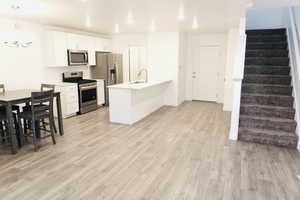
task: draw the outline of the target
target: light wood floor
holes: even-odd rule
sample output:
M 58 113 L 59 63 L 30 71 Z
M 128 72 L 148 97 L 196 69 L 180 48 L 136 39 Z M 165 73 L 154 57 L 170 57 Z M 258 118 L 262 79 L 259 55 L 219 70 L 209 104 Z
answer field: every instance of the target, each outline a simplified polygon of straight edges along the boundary
M 50 142 L 44 143 L 39 153 L 34 153 L 31 146 L 24 148 L 16 157 L 3 152 L 0 156 L 0 200 L 63 200 L 108 199 L 131 200 L 176 200 L 215 200 L 219 199 L 234 200 L 274 200 L 300 200 L 300 181 L 296 176 L 300 171 L 300 153 L 294 150 L 241 142 L 228 142 L 229 113 L 224 113 L 220 105 L 210 103 L 188 102 L 176 108 L 165 107 L 133 126 L 116 125 L 108 123 L 108 113 L 106 109 L 65 120 L 65 137 L 57 137 L 57 145 L 53 146 Z

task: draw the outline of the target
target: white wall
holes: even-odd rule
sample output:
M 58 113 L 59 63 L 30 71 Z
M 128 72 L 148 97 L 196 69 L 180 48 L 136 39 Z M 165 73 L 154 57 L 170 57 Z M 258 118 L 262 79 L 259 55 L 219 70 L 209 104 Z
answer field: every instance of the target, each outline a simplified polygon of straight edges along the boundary
M 286 26 L 285 20 L 285 16 L 286 12 L 285 13 L 285 8 L 257 8 L 255 9 L 251 9 L 247 12 L 246 23 L 246 29 L 264 29 L 281 28 Z
M 178 83 L 179 51 L 179 32 L 165 32 L 163 33 L 152 33 L 148 35 L 148 60 L 150 68 L 149 71 L 149 79 L 154 81 L 159 80 L 169 80 L 167 79 L 173 80 L 169 88 L 167 97 L 166 101 L 166 105 L 176 106 L 179 104 L 178 99 Z
M 129 80 L 129 47 L 134 47 L 139 46 L 146 47 L 147 50 L 147 42 L 148 38 L 147 34 L 117 34 L 119 35 L 115 35 L 112 39 L 112 50 L 113 52 L 123 54 L 123 72 L 124 70 L 123 79 L 126 82 L 130 81 Z
M 124 57 L 123 56 L 124 67 L 124 78 L 125 82 L 129 80 L 129 62 L 128 51 L 129 47 L 134 46 L 142 46 L 146 47 L 147 61 L 147 67 L 149 71 L 149 81 L 164 80 L 168 79 L 173 80 L 173 82 L 170 87 L 168 98 L 166 101 L 167 105 L 178 106 L 178 82 L 179 50 L 179 32 L 162 32 L 160 33 L 138 34 L 122 34 L 114 36 L 112 42 L 112 46 L 113 52 L 123 53 Z
M 224 93 L 224 101 L 223 110 L 226 111 L 230 111 L 232 110 L 232 106 L 233 98 L 232 100 L 233 92 L 233 68 L 235 64 L 236 58 L 239 54 L 237 51 L 239 39 L 239 29 L 237 28 L 231 28 L 228 33 L 227 48 L 227 52 L 226 67 L 225 74 Z
M 216 83 L 211 83 L 213 84 L 217 84 L 218 86 L 218 103 L 222 103 L 224 100 L 224 76 L 226 64 L 227 46 L 227 33 L 213 33 L 209 34 L 189 34 L 188 37 L 188 45 L 184 47 L 188 55 L 186 56 L 187 58 L 186 85 L 186 100 L 192 100 L 192 87 L 193 89 L 192 81 L 193 63 L 191 62 L 195 59 L 193 59 L 194 51 L 195 47 L 200 46 L 216 46 L 220 47 L 220 57 L 218 75 L 218 82 Z
M 47 27 L 38 24 L 23 22 L 19 25 L 21 25 L 22 30 L 26 31 L 31 33 L 33 38 L 33 45 L 27 48 L 16 48 L 6 47 L 0 44 L 0 58 L 1 62 L 0 69 L 0 82 L 5 84 L 7 89 L 39 88 L 42 82 L 56 82 L 61 81 L 62 77 L 62 73 L 68 71 L 83 71 L 86 78 L 89 78 L 89 67 L 73 67 L 53 68 L 49 68 L 45 66 L 45 61 L 44 57 L 45 53 L 44 38 L 45 31 Z M 0 21 L 0 32 L 11 29 L 12 20 L 2 19 Z

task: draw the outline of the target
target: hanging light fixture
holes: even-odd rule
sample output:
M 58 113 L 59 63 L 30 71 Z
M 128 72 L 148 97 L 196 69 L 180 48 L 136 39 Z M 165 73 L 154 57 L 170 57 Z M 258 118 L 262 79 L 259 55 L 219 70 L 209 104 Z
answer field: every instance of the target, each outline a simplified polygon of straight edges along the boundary
M 3 39 L 3 44 L 8 47 L 14 47 L 18 48 L 19 47 L 23 47 L 25 48 L 31 46 L 33 42 L 32 41 L 32 36 L 28 32 L 24 32 L 20 30 L 19 26 L 17 23 L 17 21 L 15 21 L 14 25 L 13 23 L 12 31 L 2 32 L 1 38 Z M 15 15 L 17 11 L 21 9 L 22 5 L 22 1 L 20 0 L 14 0 L 14 3 L 10 6 L 13 11 Z

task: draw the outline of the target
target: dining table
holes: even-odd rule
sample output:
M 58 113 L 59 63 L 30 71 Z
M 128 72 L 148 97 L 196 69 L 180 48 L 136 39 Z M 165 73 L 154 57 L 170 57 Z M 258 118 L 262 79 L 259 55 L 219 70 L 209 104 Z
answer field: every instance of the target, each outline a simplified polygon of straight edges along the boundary
M 31 101 L 31 93 L 33 92 L 37 92 L 40 90 L 28 89 L 22 89 L 20 90 L 16 90 L 6 91 L 2 93 L 0 93 L 0 105 L 5 106 L 6 110 L 8 131 L 9 131 L 11 138 L 11 150 L 12 154 L 16 154 L 18 151 L 18 143 L 16 131 L 14 127 L 14 122 L 13 115 L 12 106 L 18 104 L 29 104 Z M 63 120 L 62 116 L 61 101 L 60 92 L 54 92 L 54 97 L 56 101 L 57 116 L 58 120 L 59 133 L 62 137 L 64 135 Z

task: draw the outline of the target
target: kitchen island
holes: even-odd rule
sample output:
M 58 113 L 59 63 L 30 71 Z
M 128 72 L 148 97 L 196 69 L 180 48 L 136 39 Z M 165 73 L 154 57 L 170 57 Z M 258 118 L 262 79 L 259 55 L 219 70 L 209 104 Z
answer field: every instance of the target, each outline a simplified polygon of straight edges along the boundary
M 167 95 L 166 91 L 172 81 L 170 80 L 166 80 L 162 81 L 156 81 L 144 83 L 127 83 L 110 86 L 108 86 L 109 90 L 109 108 L 110 122 L 130 125 L 142 120 L 142 119 L 165 105 L 166 94 Z

